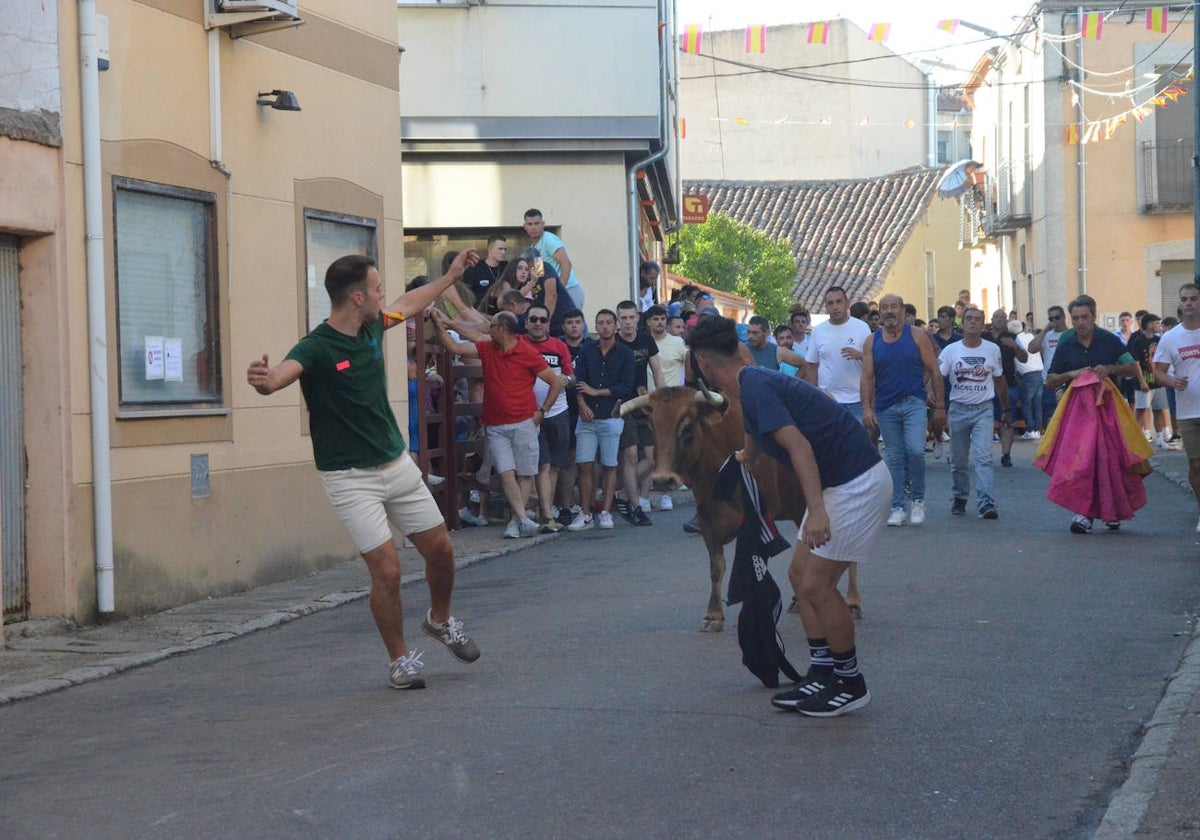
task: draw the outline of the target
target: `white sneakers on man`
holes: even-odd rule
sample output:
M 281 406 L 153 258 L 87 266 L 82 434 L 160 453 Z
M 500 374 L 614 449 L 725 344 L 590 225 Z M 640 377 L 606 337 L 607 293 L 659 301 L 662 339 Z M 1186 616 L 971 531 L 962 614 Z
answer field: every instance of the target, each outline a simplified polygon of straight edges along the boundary
M 926 518 L 924 500 L 914 500 L 911 504 L 911 510 L 909 518 L 910 524 L 915 526 L 924 524 Z

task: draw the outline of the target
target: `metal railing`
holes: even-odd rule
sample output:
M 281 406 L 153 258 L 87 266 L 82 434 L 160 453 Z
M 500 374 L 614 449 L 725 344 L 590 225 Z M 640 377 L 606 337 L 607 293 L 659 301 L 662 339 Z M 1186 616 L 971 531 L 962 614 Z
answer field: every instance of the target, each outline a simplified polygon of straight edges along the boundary
M 1012 233 L 1029 225 L 1032 217 L 1026 190 L 1028 168 L 1025 161 L 1005 158 L 998 162 L 994 176 L 990 173 L 987 178 L 986 195 L 992 200 L 994 211 L 987 220 L 986 228 L 990 235 Z
M 1142 144 L 1143 179 L 1145 199 L 1143 209 L 1147 213 L 1189 211 L 1193 205 L 1193 175 L 1191 159 L 1192 155 L 1191 143 L 1186 140 L 1172 141 L 1147 141 Z

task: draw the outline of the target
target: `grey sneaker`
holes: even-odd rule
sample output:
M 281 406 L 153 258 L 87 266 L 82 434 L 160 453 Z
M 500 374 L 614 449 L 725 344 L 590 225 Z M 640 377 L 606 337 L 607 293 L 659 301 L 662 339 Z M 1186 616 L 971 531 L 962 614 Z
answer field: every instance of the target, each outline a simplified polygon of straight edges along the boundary
M 525 518 L 518 523 L 518 529 L 520 537 L 524 538 L 531 537 L 537 534 L 540 526 L 538 522 L 531 518 Z
M 518 539 L 522 536 L 519 522 L 516 520 L 510 519 L 505 528 L 504 534 L 503 535 L 505 539 Z
M 473 662 L 479 658 L 480 652 L 476 643 L 465 634 L 462 622 L 450 616 L 444 624 L 437 624 L 433 622 L 430 611 L 427 611 L 421 625 L 422 631 L 431 637 L 443 643 L 455 657 L 464 662 Z
M 391 688 L 399 690 L 421 689 L 425 688 L 425 682 L 418 672 L 425 666 L 421 660 L 422 652 L 410 652 L 409 655 L 400 657 L 391 663 L 389 684 Z

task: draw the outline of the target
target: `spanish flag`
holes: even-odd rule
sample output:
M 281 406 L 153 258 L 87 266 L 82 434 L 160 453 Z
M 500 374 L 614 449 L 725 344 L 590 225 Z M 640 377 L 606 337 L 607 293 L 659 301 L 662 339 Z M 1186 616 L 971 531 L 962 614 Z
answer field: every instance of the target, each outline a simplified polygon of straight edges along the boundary
M 871 25 L 868 35 L 868 41 L 886 42 L 890 33 L 891 24 L 883 23 Z
M 954 34 L 956 32 L 959 21 L 958 19 L 946 19 L 938 21 L 937 28 L 950 34 Z
M 1102 36 L 1103 18 L 1103 13 L 1099 12 L 1084 13 L 1081 25 L 1081 34 L 1083 39 L 1090 40 L 1100 40 Z
M 807 39 L 809 44 L 827 44 L 829 33 L 829 24 L 825 22 L 811 24 Z
M 698 54 L 700 52 L 702 39 L 702 27 L 697 24 L 690 24 L 685 27 L 684 33 L 680 36 L 681 42 L 681 52 Z
M 745 50 L 746 54 L 761 54 L 765 53 L 765 26 L 759 25 L 751 25 L 746 27 Z
M 1160 33 L 1166 33 L 1168 25 L 1168 11 L 1167 7 L 1154 7 L 1146 9 L 1146 25 L 1147 29 Z
M 686 138 L 686 118 L 680 118 L 679 123 L 679 136 L 681 140 Z

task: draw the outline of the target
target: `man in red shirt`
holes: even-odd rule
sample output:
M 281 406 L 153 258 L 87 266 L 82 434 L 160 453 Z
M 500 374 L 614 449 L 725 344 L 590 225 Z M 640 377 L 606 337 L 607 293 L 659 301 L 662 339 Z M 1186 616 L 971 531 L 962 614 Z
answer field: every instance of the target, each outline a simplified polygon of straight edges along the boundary
M 560 379 L 549 367 L 542 354 L 531 344 L 519 336 L 516 316 L 503 310 L 495 315 L 489 327 L 490 341 L 458 342 L 446 332 L 445 316 L 435 309 L 433 316 L 440 342 L 451 352 L 464 358 L 479 358 L 482 364 L 484 387 L 482 421 L 486 428 L 488 448 L 510 509 L 510 520 L 504 534 L 505 538 L 531 537 L 538 532 L 539 524 L 526 516 L 526 506 L 534 477 L 538 471 L 539 449 L 539 427 L 547 412 L 552 409 L 562 387 Z M 546 397 L 539 406 L 533 388 L 534 380 L 541 378 L 549 387 Z

